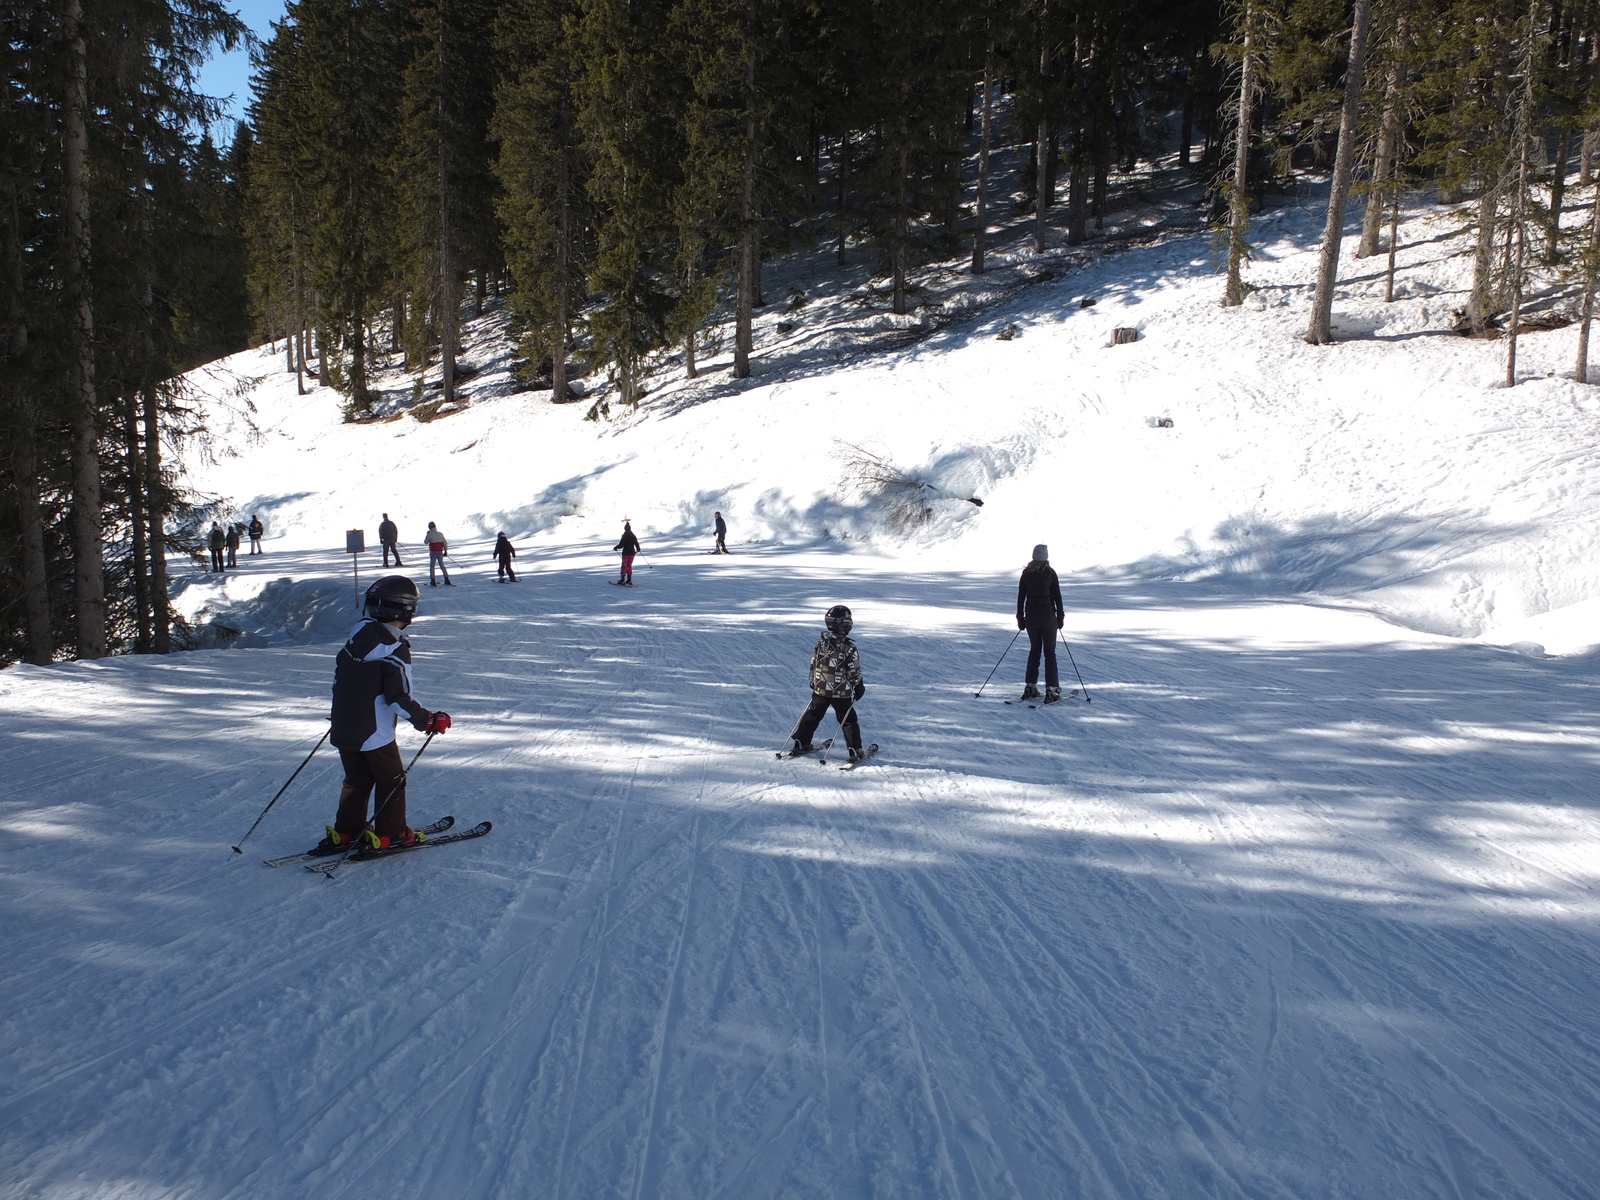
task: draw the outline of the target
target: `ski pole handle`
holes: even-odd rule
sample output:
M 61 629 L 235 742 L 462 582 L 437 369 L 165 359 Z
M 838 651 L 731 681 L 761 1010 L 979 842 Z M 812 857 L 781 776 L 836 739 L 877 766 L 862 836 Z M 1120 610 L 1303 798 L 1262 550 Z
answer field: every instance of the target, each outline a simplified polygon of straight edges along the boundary
M 331 724 L 310 752 L 264 809 L 239 843 L 232 846 L 233 853 L 242 853 L 242 847 L 277 801 L 287 790 L 290 785 L 328 738 L 331 732 Z

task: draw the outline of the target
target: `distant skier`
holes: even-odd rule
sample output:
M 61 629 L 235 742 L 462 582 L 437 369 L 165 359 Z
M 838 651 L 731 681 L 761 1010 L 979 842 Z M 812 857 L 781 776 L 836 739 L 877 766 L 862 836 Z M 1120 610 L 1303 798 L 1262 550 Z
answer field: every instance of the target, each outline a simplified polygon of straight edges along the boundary
M 392 552 L 395 566 L 403 566 L 398 547 L 398 531 L 396 525 L 389 518 L 388 513 L 383 513 L 378 529 L 378 534 L 383 553 L 384 567 L 390 566 L 389 558 Z
M 1039 544 L 1034 547 L 1031 560 L 1021 573 L 1018 587 L 1016 617 L 1018 629 L 1028 631 L 1029 651 L 1026 667 L 1025 684 L 1021 699 L 1026 700 L 1039 698 L 1037 686 L 1041 651 L 1044 657 L 1046 682 L 1045 704 L 1061 700 L 1056 654 L 1056 634 L 1064 625 L 1064 609 L 1057 574 L 1049 565 L 1047 545 Z
M 633 586 L 632 577 L 633 558 L 640 552 L 640 542 L 631 529 L 631 523 L 625 519 L 623 532 L 620 541 L 613 549 L 621 552 L 621 574 L 618 583 L 625 586 Z
M 223 558 L 227 542 L 227 536 L 218 522 L 214 522 L 209 534 L 210 568 L 211 572 L 221 572 L 225 570 Z
M 227 556 L 227 566 L 231 568 L 237 568 L 237 552 L 241 545 L 241 526 L 231 521 L 225 533 L 225 541 Z
M 866 693 L 857 647 L 849 636 L 853 623 L 851 611 L 846 605 L 834 605 L 825 615 L 825 631 L 820 636 L 812 656 L 810 667 L 810 683 L 813 694 L 793 733 L 793 754 L 809 753 L 815 749 L 811 740 L 830 705 L 841 721 L 851 763 L 865 758 L 855 705 Z
M 438 587 L 434 571 L 443 574 L 444 586 L 453 586 L 445 565 L 445 559 L 448 553 L 448 546 L 446 538 L 437 528 L 435 522 L 429 521 L 424 540 L 429 556 L 430 586 Z
M 424 838 L 407 825 L 405 772 L 396 738 L 397 719 L 404 715 L 418 731 L 443 735 L 452 725 L 447 712 L 430 712 L 411 697 L 411 655 L 409 639 L 402 632 L 417 614 L 418 588 L 408 577 L 393 575 L 377 579 L 365 592 L 364 615 L 337 656 L 332 700 L 330 741 L 338 750 L 345 771 L 335 821 L 317 850 L 325 854 L 363 840 L 374 849 L 411 844 Z M 375 804 L 369 828 L 369 799 Z
M 727 525 L 720 512 L 714 512 L 714 524 L 716 540 L 714 554 L 728 554 L 726 545 Z
M 252 514 L 247 530 L 250 542 L 249 555 L 255 555 L 263 553 L 261 542 L 264 535 L 264 526 L 257 515 Z
M 497 562 L 497 581 L 504 582 L 508 580 L 514 583 L 517 578 L 511 564 L 511 560 L 517 556 L 516 550 L 504 532 L 500 532 L 497 536 L 497 540 L 493 549 L 493 555 Z

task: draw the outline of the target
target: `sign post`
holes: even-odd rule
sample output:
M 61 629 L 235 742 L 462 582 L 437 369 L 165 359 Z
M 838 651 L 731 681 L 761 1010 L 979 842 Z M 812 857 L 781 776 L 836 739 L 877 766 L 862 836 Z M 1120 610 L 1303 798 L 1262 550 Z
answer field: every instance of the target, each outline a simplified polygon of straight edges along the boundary
M 363 529 L 347 530 L 345 551 L 352 556 L 355 590 L 355 595 L 358 612 L 361 606 L 361 594 L 359 584 L 359 555 L 366 551 Z

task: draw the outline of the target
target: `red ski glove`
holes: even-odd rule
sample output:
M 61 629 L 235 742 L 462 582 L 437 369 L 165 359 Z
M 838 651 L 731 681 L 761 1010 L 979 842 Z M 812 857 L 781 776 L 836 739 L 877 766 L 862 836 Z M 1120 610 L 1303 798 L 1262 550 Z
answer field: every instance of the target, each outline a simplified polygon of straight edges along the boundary
M 448 731 L 452 724 L 451 716 L 442 710 L 431 713 L 423 732 L 431 734 L 442 734 Z

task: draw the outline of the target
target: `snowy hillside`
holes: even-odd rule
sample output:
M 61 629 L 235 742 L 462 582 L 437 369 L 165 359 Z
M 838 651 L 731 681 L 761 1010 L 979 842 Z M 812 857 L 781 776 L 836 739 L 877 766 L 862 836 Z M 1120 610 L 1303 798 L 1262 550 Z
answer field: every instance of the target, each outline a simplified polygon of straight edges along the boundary
M 1593 1196 L 1600 1171 L 1600 818 L 1593 794 L 1600 740 L 1599 392 L 1569 382 L 1574 329 L 1526 337 L 1522 386 L 1500 389 L 1503 346 L 1446 333 L 1467 269 L 1443 211 L 1417 212 L 1403 228 L 1402 300 L 1384 306 L 1380 263 L 1348 265 L 1335 348 L 1301 342 L 1320 208 L 1266 215 L 1250 306 L 1221 310 L 1209 234 L 1174 234 L 1071 266 L 1013 255 L 986 296 L 928 277 L 929 308 L 902 320 L 860 304 L 861 282 L 841 278 L 762 314 L 754 380 L 663 365 L 641 410 L 598 422 L 513 385 L 494 313 L 470 331 L 471 403 L 454 414 L 346 425 L 330 392 L 300 395 L 271 352 L 240 354 L 195 374 L 214 441 L 187 464 L 191 484 L 267 522 L 266 552 L 220 580 L 180 569 L 183 609 L 232 649 L 5 670 L 0 695 L 11 720 L 0 869 L 9 969 L 0 989 L 0 1194 L 25 1198 L 753 1197 L 1571 1198 Z M 413 578 L 427 520 L 451 536 L 456 588 L 426 588 L 414 635 L 418 698 L 457 720 L 415 768 L 411 814 L 495 822 L 490 837 L 318 877 L 259 863 L 307 847 L 332 817 L 339 764 L 318 754 L 244 849 L 228 852 L 323 731 L 333 650 L 354 614 L 344 530 L 375 532 L 381 511 L 397 520 Z M 859 711 L 880 756 L 858 771 L 773 758 L 806 698 L 805 667 L 825 607 L 852 606 L 869 688 Z M 1012 637 L 1016 569 L 1046 541 L 1067 600 L 1065 683 L 1090 694 L 1044 710 L 1002 705 L 1021 685 L 1020 651 L 973 697 Z M 852 445 L 919 479 L 912 512 L 847 485 Z M 636 590 L 607 587 L 624 516 L 645 541 Z M 520 582 L 497 585 L 487 548 L 499 529 L 517 542 Z M 728 517 L 733 556 L 708 557 L 711 511 Z

